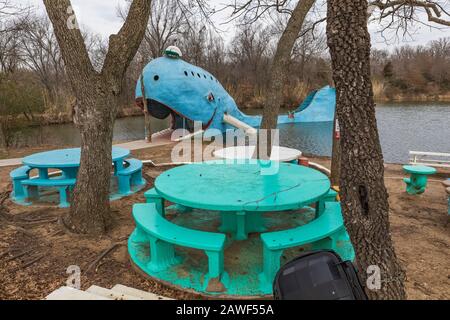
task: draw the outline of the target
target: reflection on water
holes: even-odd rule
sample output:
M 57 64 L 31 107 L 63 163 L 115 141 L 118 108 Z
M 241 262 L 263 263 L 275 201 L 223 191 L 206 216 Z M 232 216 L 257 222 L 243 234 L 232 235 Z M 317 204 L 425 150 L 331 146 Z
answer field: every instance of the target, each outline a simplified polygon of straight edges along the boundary
M 308 154 L 323 156 L 330 156 L 332 151 L 332 142 L 333 122 L 322 122 L 320 123 L 289 124 L 284 124 L 279 126 L 280 132 L 280 145 L 301 150 Z
M 12 139 L 12 146 L 19 147 L 33 146 L 41 144 L 47 145 L 68 146 L 78 146 L 80 143 L 80 137 L 79 130 L 72 124 L 61 124 L 59 125 L 55 125 L 22 129 L 18 132 L 15 133 Z M 116 120 L 114 130 L 114 141 L 128 141 L 141 140 L 145 138 L 144 123 L 144 117 L 129 117 Z M 152 119 L 152 131 L 157 132 L 169 127 L 169 119 L 163 120 Z
M 380 105 L 377 109 L 378 125 L 384 154 L 386 162 L 403 163 L 407 161 L 409 151 L 421 151 L 450 152 L 450 104 L 390 104 Z M 331 156 L 332 128 L 332 123 L 312 123 L 310 124 L 287 124 L 280 126 L 280 139 L 281 145 L 298 149 L 309 154 Z M 13 145 L 19 147 L 43 144 L 66 146 L 79 145 L 80 141 L 78 130 L 71 124 L 46 126 L 41 128 L 28 128 L 19 132 L 14 135 Z M 114 131 L 114 141 L 127 141 L 144 139 L 144 117 L 130 117 L 117 120 Z M 155 132 L 169 127 L 169 120 L 153 120 L 151 129 Z

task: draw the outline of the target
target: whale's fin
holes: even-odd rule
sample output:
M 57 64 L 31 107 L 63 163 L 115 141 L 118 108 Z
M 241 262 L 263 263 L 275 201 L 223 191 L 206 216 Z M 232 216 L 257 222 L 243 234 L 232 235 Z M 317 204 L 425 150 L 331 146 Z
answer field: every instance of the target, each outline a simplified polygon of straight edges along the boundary
M 315 97 L 318 92 L 318 90 L 314 90 L 316 91 L 311 92 L 302 103 L 295 112 L 296 113 L 301 112 L 308 108 L 311 104 L 313 101 Z

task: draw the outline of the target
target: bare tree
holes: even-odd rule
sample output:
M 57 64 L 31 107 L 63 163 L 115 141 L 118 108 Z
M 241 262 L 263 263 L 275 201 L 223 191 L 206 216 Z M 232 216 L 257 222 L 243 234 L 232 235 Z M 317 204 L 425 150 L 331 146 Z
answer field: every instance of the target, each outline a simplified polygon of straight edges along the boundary
M 51 105 L 57 104 L 58 89 L 64 86 L 63 80 L 65 77 L 64 66 L 58 45 L 49 20 L 46 16 L 41 16 L 33 15 L 21 20 L 20 45 L 20 54 L 22 63 L 29 69 L 33 71 L 39 78 L 45 90 L 47 96 Z
M 188 29 L 189 25 L 188 18 L 190 18 L 190 14 L 183 11 L 180 5 L 180 0 L 154 0 L 152 3 L 151 16 L 152 16 L 147 27 L 143 42 L 139 51 L 141 55 L 145 56 L 146 60 L 153 59 L 161 56 L 167 47 L 177 42 L 178 38 Z M 118 15 L 125 20 L 126 16 L 126 11 L 123 7 L 118 7 Z M 129 4 L 132 0 L 127 0 Z
M 311 9 L 315 2 L 315 0 L 301 0 L 297 5 L 293 11 L 285 29 L 278 43 L 277 48 L 271 68 L 271 73 L 270 77 L 272 81 L 267 92 L 266 106 L 264 109 L 263 118 L 261 128 L 270 130 L 277 127 L 277 118 L 280 108 L 280 102 L 282 99 L 282 91 L 286 80 L 287 66 L 291 57 L 291 54 L 299 33 L 303 26 L 308 13 Z M 268 135 L 269 138 L 268 145 L 271 146 L 270 135 Z
M 337 93 L 337 113 L 342 132 L 341 147 L 341 184 L 342 206 L 347 228 L 356 252 L 363 276 L 370 266 L 379 266 L 383 281 L 380 290 L 367 292 L 372 299 L 405 299 L 404 281 L 405 274 L 395 253 L 389 226 L 389 210 L 388 195 L 384 183 L 384 162 L 378 133 L 370 71 L 370 50 L 371 44 L 367 24 L 367 0 L 329 0 L 327 33 L 333 66 L 333 72 Z
M 81 163 L 78 174 L 77 185 L 74 192 L 70 213 L 64 220 L 67 226 L 76 232 L 88 234 L 104 233 L 111 222 L 109 199 L 111 165 L 112 161 L 111 154 L 114 121 L 118 108 L 118 97 L 122 91 L 123 78 L 127 68 L 135 55 L 144 36 L 151 9 L 151 1 L 145 0 L 134 0 L 130 7 L 127 18 L 123 26 L 117 34 L 110 37 L 108 51 L 101 72 L 95 70 L 90 60 L 82 34 L 73 22 L 74 16 L 70 9 L 71 4 L 70 0 L 44 0 L 45 7 L 53 26 L 59 44 L 71 87 L 77 99 L 75 109 L 75 123 L 79 127 L 81 135 Z
M 0 73 L 12 73 L 17 70 L 20 62 L 20 52 L 19 35 L 17 31 L 11 28 L 9 31 L 2 32 L 0 39 Z

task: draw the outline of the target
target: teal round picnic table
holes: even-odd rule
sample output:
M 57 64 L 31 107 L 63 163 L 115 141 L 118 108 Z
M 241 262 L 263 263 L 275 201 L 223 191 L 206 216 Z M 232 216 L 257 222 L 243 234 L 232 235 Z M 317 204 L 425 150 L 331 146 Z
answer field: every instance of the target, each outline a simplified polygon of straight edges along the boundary
M 253 161 L 244 163 L 225 161 L 213 161 L 197 164 L 187 165 L 175 168 L 165 172 L 158 177 L 155 182 L 155 189 L 164 199 L 187 208 L 201 209 L 221 212 L 222 220 L 221 231 L 234 233 L 237 240 L 247 239 L 248 233 L 265 231 L 261 213 L 266 212 L 279 212 L 299 209 L 317 202 L 329 192 L 331 186 L 328 177 L 321 172 L 302 166 L 287 163 L 271 162 L 276 168 L 275 174 L 265 174 L 259 162 Z
M 404 171 L 410 174 L 412 178 L 403 179 L 407 186 L 407 193 L 412 195 L 421 194 L 425 192 L 427 186 L 428 180 L 428 176 L 436 173 L 438 171 L 434 168 L 425 166 L 414 166 L 408 165 L 403 167 Z
M 77 172 L 80 165 L 81 149 L 79 148 L 75 148 L 71 149 L 63 149 L 37 153 L 24 158 L 22 163 L 30 167 L 38 169 L 40 178 L 47 179 L 48 177 L 48 169 L 61 169 L 67 178 L 76 178 Z M 130 151 L 126 149 L 118 147 L 112 147 L 112 158 L 115 165 L 115 168 L 120 170 L 123 166 L 123 160 L 130 155 Z

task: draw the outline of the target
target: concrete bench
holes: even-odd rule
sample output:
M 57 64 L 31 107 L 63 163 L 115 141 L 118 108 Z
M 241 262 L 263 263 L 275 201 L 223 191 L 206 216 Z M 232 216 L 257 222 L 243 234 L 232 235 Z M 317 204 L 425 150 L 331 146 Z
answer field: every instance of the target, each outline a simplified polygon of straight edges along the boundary
M 407 193 L 412 195 L 421 194 L 425 192 L 428 180 L 428 176 L 436 173 L 438 171 L 434 168 L 425 166 L 404 166 L 403 168 L 405 172 L 410 174 L 412 176 L 409 178 L 405 178 L 404 181 L 407 186 Z
M 13 189 L 12 196 L 14 200 L 23 200 L 25 197 L 25 192 L 21 182 L 29 179 L 29 174 L 32 169 L 31 167 L 27 166 L 23 166 L 21 167 L 16 169 L 11 172 L 10 175 L 11 178 L 13 183 Z
M 60 201 L 59 208 L 65 208 L 70 207 L 68 192 L 74 187 L 76 183 L 76 179 L 30 179 L 28 180 L 24 180 L 21 182 L 23 187 L 25 188 L 25 197 L 28 199 L 35 199 L 39 198 L 39 187 L 49 188 L 52 187 L 59 189 Z
M 434 167 L 439 168 L 450 168 L 450 153 L 423 152 L 415 151 L 410 151 L 410 165 L 418 165 Z
M 332 249 L 339 253 L 340 251 L 337 242 L 344 238 L 348 238 L 344 225 L 340 203 L 336 202 L 327 202 L 323 213 L 315 220 L 305 225 L 293 229 L 262 234 L 261 237 L 263 244 L 263 272 L 260 276 L 261 283 L 264 291 L 269 291 L 271 287 L 276 274 L 280 268 L 280 260 L 284 250 L 309 244 L 315 244 L 314 249 Z M 354 257 L 341 257 L 344 259 L 354 259 Z
M 141 161 L 136 159 L 128 159 L 125 161 L 128 165 L 127 167 L 117 172 L 119 183 L 119 193 L 124 194 L 131 194 L 131 186 L 141 186 L 145 184 L 145 183 L 142 177 L 142 171 L 143 165 Z
M 165 219 L 158 211 L 155 204 L 151 203 L 149 204 L 136 204 L 133 208 L 133 216 L 136 223 L 137 242 L 150 242 L 150 261 L 148 265 L 149 270 L 153 272 L 159 272 L 179 263 L 175 255 L 174 245 L 205 251 L 208 258 L 209 271 L 206 279 L 220 279 L 224 269 L 224 249 L 226 238 L 225 234 L 214 233 L 188 229 L 174 224 Z

